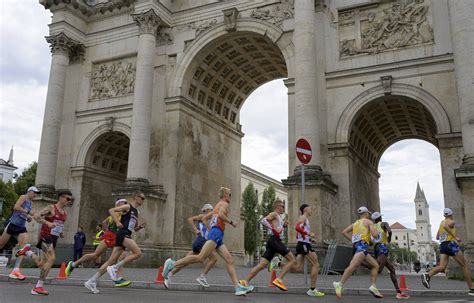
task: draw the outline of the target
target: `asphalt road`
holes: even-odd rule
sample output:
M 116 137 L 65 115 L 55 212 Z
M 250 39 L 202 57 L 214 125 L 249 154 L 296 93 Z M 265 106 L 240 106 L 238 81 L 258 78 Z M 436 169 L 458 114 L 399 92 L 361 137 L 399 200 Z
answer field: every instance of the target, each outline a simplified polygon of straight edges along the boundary
M 281 294 L 262 294 L 256 293 L 250 294 L 245 297 L 236 297 L 233 293 L 184 291 L 137 289 L 128 289 L 102 288 L 100 294 L 96 295 L 90 293 L 86 288 L 78 286 L 67 286 L 47 285 L 46 289 L 50 292 L 50 296 L 34 296 L 29 293 L 34 284 L 28 283 L 20 283 L 0 282 L 0 303 L 52 302 L 65 303 L 71 303 L 82 302 L 91 303 L 128 302 L 132 303 L 147 302 L 203 302 L 208 303 L 219 302 L 269 302 L 273 303 L 286 302 L 296 303 L 301 302 L 362 302 L 366 303 L 375 302 L 400 302 L 393 297 L 381 299 L 377 299 L 370 296 L 345 296 L 340 300 L 331 295 L 320 298 L 311 298 L 305 295 Z M 470 297 L 449 298 L 445 298 L 439 299 L 431 297 L 421 298 L 413 298 L 407 302 L 428 302 L 432 303 L 463 302 L 470 302 L 474 301 L 474 297 Z

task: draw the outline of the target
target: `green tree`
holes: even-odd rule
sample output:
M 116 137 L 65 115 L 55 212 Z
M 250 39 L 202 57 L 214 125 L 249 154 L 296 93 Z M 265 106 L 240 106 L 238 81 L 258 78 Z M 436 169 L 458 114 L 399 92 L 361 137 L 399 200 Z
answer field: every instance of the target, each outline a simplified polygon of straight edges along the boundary
M 241 217 L 244 222 L 244 245 L 245 251 L 248 255 L 252 255 L 255 253 L 257 242 L 257 225 L 258 215 L 256 211 L 258 201 L 256 192 L 253 184 L 249 183 L 246 187 L 242 195 Z
M 26 167 L 22 172 L 16 179 L 16 181 L 14 184 L 15 192 L 19 195 L 25 194 L 28 187 L 32 186 L 36 183 L 35 182 L 37 167 L 37 162 L 35 161 Z
M 390 260 L 401 264 L 410 264 L 414 262 L 414 261 L 418 259 L 417 253 L 409 250 L 406 248 L 401 248 L 395 243 L 390 243 L 389 245 L 389 249 L 390 253 L 389 256 Z
M 0 199 L 3 199 L 3 209 L 1 215 L 2 218 L 4 219 L 8 218 L 11 214 L 13 209 L 13 207 L 19 197 L 15 191 L 13 183 L 10 180 L 6 183 L 1 180 L 0 181 Z
M 261 217 L 268 215 L 269 213 L 273 211 L 273 203 L 276 199 L 276 193 L 275 188 L 271 185 L 263 191 L 262 199 L 262 203 L 260 205 L 259 209 L 259 213 Z

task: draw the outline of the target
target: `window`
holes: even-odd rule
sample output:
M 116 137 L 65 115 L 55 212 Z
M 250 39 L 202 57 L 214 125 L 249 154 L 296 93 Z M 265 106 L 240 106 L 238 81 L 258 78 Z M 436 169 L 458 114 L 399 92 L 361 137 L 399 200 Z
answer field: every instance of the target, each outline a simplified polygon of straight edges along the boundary
M 422 215 L 422 211 L 423 210 L 419 209 L 418 213 L 421 217 Z
M 423 228 L 421 225 L 420 229 L 422 230 Z
M 404 234 L 403 239 L 404 240 L 406 240 L 406 236 Z

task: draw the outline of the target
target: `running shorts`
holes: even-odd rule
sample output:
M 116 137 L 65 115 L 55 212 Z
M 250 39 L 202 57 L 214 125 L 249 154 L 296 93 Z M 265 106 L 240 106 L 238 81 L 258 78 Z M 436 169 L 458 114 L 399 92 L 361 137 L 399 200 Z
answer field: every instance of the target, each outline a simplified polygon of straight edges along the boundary
M 353 243 L 353 255 L 358 254 L 356 253 L 363 252 L 365 256 L 366 255 L 368 254 L 368 243 L 365 243 L 367 242 L 360 240 L 362 241 L 360 241 Z
M 297 245 L 296 246 L 296 255 L 306 255 L 310 252 L 314 252 L 314 249 L 313 249 L 311 244 L 306 242 L 298 241 Z
M 27 231 L 25 227 L 20 227 L 10 222 L 7 225 L 6 230 L 7 234 L 11 235 L 12 236 L 16 236 L 23 233 L 27 233 Z
M 132 232 L 127 229 L 122 229 L 118 231 L 116 235 L 115 246 L 116 247 L 124 247 L 123 243 L 125 238 L 131 238 L 131 236 Z
M 117 234 L 112 231 L 108 230 L 109 231 L 105 231 L 103 238 L 104 243 L 106 244 L 107 248 L 112 248 L 115 246 Z
M 390 255 L 389 254 L 388 248 L 385 244 L 381 243 L 376 243 L 374 247 L 374 251 L 375 257 L 378 257 L 379 255 L 384 254 L 386 256 Z
M 56 248 L 58 238 L 51 235 L 46 235 L 48 236 L 41 237 L 38 241 L 36 247 L 39 249 L 44 251 L 44 252 L 52 246 L 54 248 Z
M 460 247 L 458 245 L 455 241 L 445 241 L 440 244 L 440 254 L 444 254 L 450 256 L 454 256 L 460 251 Z
M 192 247 L 192 251 L 195 253 L 199 253 L 207 240 L 203 236 L 199 235 L 199 237 L 198 235 L 194 241 L 193 240 Z
M 280 238 L 273 235 L 271 235 L 268 239 L 266 243 L 266 249 L 264 255 L 263 253 L 263 258 L 267 259 L 270 263 L 271 261 L 275 255 L 277 253 L 284 257 L 285 256 L 291 251 L 282 243 L 282 242 Z
M 224 244 L 223 242 L 224 232 L 219 228 L 215 226 L 211 228 L 211 230 L 208 235 L 208 240 L 212 240 L 213 241 L 217 244 L 216 248 L 217 248 Z

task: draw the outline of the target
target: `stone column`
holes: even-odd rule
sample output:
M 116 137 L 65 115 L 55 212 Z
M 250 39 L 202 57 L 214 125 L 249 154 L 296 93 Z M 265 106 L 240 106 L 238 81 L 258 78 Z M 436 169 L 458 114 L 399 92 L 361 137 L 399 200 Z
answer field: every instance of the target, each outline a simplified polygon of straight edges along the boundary
M 151 117 L 154 68 L 154 63 L 156 39 L 156 32 L 161 23 L 160 17 L 151 9 L 143 13 L 132 14 L 133 19 L 139 27 L 138 49 L 136 70 L 136 74 L 132 115 L 132 124 L 128 164 L 127 183 L 132 184 L 141 184 L 145 185 L 149 183 L 148 178 L 149 157 L 150 151 Z
M 36 184 L 45 192 L 53 192 L 54 190 L 60 134 L 64 97 L 66 74 L 66 69 L 69 63 L 71 52 L 79 43 L 71 39 L 66 34 L 62 33 L 51 36 L 45 38 L 50 45 L 52 54 L 51 68 L 50 71 L 42 133 L 36 178 Z
M 474 75 L 474 6 L 471 0 L 458 0 L 456 1 L 448 1 L 449 8 L 451 32 L 453 47 L 454 60 L 457 91 L 460 109 L 463 145 L 464 154 L 462 167 L 470 166 L 470 170 L 474 171 L 474 87 L 473 85 Z
M 315 165 L 320 169 L 321 162 L 320 139 L 318 120 L 318 105 L 316 97 L 317 95 L 317 64 L 315 55 L 316 47 L 316 26 L 314 0 L 300 0 L 295 2 L 295 21 L 293 41 L 295 46 L 295 104 L 294 111 L 296 141 L 300 138 L 304 138 L 308 140 L 312 148 L 313 153 L 311 162 L 308 165 Z M 294 145 L 297 141 L 289 143 Z
M 473 86 L 474 76 L 474 7 L 472 1 L 466 0 L 459 0 L 455 1 L 448 1 L 450 18 L 451 35 L 452 39 L 456 82 L 457 91 L 461 122 L 462 139 L 463 157 L 461 167 L 455 170 L 456 181 L 461 190 L 462 200 L 461 205 L 464 211 L 464 219 L 466 234 L 466 239 L 463 239 L 465 244 L 465 255 L 470 263 L 471 271 L 474 272 L 474 233 L 471 232 L 474 230 L 474 142 L 474 90 Z

